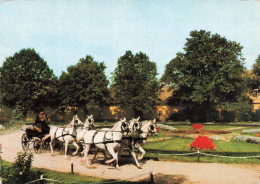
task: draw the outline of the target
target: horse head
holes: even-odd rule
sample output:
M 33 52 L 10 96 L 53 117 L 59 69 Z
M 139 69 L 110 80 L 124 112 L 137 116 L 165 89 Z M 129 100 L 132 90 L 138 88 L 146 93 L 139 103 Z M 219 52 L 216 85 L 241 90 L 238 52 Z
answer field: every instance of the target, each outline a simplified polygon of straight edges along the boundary
M 84 128 L 87 128 L 94 127 L 94 119 L 92 113 L 89 117 L 88 115 L 85 121 Z
M 121 123 L 121 127 L 120 127 L 122 132 L 126 132 L 129 133 L 130 132 L 129 123 L 129 121 L 128 123 L 125 117 L 124 119 L 120 119 L 119 123 Z
M 79 119 L 77 115 L 74 115 L 71 122 L 70 122 L 69 126 L 75 127 L 79 127 L 84 125 L 83 124 L 80 119 Z
M 153 135 L 157 135 L 157 128 L 156 123 L 156 119 L 152 120 L 154 121 L 150 121 L 150 125 L 148 129 L 148 132 L 151 133 L 152 137 Z
M 131 124 L 129 126 L 130 130 L 132 133 L 139 132 L 141 131 L 142 123 L 138 120 L 140 120 L 140 117 L 136 118 L 138 119 L 134 119 L 134 118 L 128 122 Z

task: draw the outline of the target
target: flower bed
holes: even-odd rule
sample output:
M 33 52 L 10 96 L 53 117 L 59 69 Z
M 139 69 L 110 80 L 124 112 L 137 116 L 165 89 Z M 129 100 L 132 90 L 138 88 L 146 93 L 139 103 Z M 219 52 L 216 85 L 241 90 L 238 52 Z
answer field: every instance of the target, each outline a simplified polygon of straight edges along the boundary
M 163 129 L 164 130 L 173 131 L 177 130 L 177 129 L 171 126 L 162 124 L 157 124 L 157 128 Z
M 200 134 L 218 134 L 216 135 L 221 134 L 227 134 L 232 133 L 232 131 L 226 130 L 212 130 L 208 129 L 210 130 L 200 130 Z M 178 133 L 183 134 L 181 133 L 189 134 L 193 134 L 195 133 L 194 130 L 175 130 L 171 132 L 174 133 Z
M 192 126 L 195 130 L 199 130 L 203 128 L 203 125 L 201 124 L 193 124 Z
M 248 130 L 244 130 L 240 133 L 260 133 L 260 129 L 249 129 Z
M 239 142 L 246 142 L 260 144 L 260 137 L 256 137 L 244 135 L 242 136 L 238 136 L 234 137 L 234 139 L 232 140 Z
M 210 140 L 207 136 L 201 136 L 197 137 L 190 145 L 191 150 L 192 149 L 203 150 L 215 150 L 215 146 L 214 142 Z

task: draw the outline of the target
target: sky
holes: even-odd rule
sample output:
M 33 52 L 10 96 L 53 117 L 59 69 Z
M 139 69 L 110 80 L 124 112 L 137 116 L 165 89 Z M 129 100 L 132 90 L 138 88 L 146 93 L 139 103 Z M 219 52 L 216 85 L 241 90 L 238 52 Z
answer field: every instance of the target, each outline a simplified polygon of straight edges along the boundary
M 213 34 L 219 34 L 228 40 L 236 42 L 243 46 L 242 52 L 245 58 L 245 68 L 251 69 L 260 52 L 260 0 L 43 0 L 0 0 L 0 67 L 8 56 L 12 56 L 17 52 L 24 48 L 34 48 L 37 53 L 46 61 L 56 76 L 60 76 L 63 71 L 67 71 L 67 66 L 76 65 L 80 58 L 84 58 L 87 55 L 91 55 L 95 61 L 104 62 L 107 67 L 105 71 L 106 75 L 110 78 L 112 73 L 117 65 L 118 58 L 124 55 L 127 50 L 131 50 L 133 54 L 140 52 L 146 53 L 150 60 L 157 63 L 158 79 L 163 75 L 165 67 L 172 59 L 176 57 L 176 53 L 183 52 L 183 48 L 191 31 L 198 30 L 204 30 L 209 31 Z

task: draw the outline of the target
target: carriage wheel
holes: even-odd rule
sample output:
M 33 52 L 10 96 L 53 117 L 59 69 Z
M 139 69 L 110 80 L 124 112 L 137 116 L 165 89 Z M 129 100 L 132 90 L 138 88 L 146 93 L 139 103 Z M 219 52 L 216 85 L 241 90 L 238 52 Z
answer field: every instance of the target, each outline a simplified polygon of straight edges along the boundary
M 41 148 L 41 140 L 36 138 L 37 139 L 34 139 L 33 147 L 36 153 L 39 153 Z
M 29 146 L 29 140 L 26 133 L 25 133 L 22 135 L 21 142 L 23 150 L 26 150 L 24 151 L 28 150 Z
M 55 143 L 54 149 L 61 150 L 62 146 L 63 148 L 63 143 L 58 141 L 58 142 Z
M 43 149 L 45 149 L 49 147 L 49 142 L 44 141 L 42 145 Z
M 43 149 L 44 149 L 48 148 L 50 143 L 50 139 L 46 139 L 42 144 Z

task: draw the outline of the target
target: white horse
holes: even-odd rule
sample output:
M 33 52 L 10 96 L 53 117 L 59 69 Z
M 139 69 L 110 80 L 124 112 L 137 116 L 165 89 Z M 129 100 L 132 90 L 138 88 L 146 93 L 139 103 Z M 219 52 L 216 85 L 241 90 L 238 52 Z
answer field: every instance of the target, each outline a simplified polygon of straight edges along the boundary
M 137 158 L 138 161 L 142 160 L 145 154 L 145 150 L 141 147 L 146 143 L 146 140 L 149 134 L 153 135 L 157 135 L 156 120 L 155 118 L 152 122 L 151 120 L 141 122 L 142 124 L 141 131 L 140 129 L 139 133 L 134 136 L 133 143 L 134 149 L 136 149 L 140 151 L 141 153 Z
M 139 117 L 136 119 L 133 118 L 133 119 L 129 121 L 129 127 L 131 134 L 125 135 L 123 138 L 122 143 L 119 149 L 118 154 L 119 159 L 121 155 L 124 148 L 127 147 L 128 147 L 130 151 L 129 151 L 132 156 L 133 157 L 138 168 L 140 169 L 142 168 L 141 166 L 137 160 L 136 155 L 134 151 L 134 145 L 133 147 L 134 141 L 134 137 L 136 137 L 136 135 L 140 133 L 141 127 L 141 123 L 139 121 L 140 117 Z
M 120 149 L 119 154 L 120 156 L 123 149 L 123 147 L 128 147 L 132 156 L 133 157 L 137 167 L 140 169 L 142 168 L 142 167 L 139 162 L 141 160 L 142 160 L 145 154 L 145 150 L 141 147 L 144 145 L 149 134 L 156 135 L 157 135 L 156 124 L 156 119 L 147 121 L 139 122 L 139 119 L 134 119 L 130 121 L 130 126 L 129 126 L 132 131 L 132 133 L 130 137 L 128 137 L 124 138 L 123 146 Z M 141 153 L 138 157 L 138 159 L 136 156 L 135 149 L 139 150 Z
M 88 115 L 86 119 L 83 127 L 77 128 L 76 141 L 78 143 L 80 143 L 84 138 L 84 136 L 91 127 L 94 127 L 94 120 L 93 115 L 90 115 L 89 117 Z
M 112 129 L 104 129 L 99 131 L 95 130 L 89 131 L 85 134 L 84 139 L 85 148 L 84 151 L 84 157 L 82 161 L 86 161 L 87 168 L 91 166 L 90 165 L 87 157 L 90 149 L 91 145 L 95 145 L 98 148 L 104 150 L 108 150 L 112 157 L 112 160 L 108 160 L 104 163 L 108 164 L 113 163 L 111 162 L 116 161 L 116 168 L 119 169 L 117 152 L 116 154 L 115 149 L 119 147 L 120 147 L 121 142 L 123 137 L 123 133 L 125 132 L 129 132 L 129 124 L 126 120 L 125 118 L 121 120 L 114 125 Z
M 53 155 L 53 149 L 54 141 L 57 140 L 65 143 L 65 158 L 69 158 L 67 156 L 68 144 L 72 142 L 73 146 L 77 147 L 76 148 L 76 151 L 71 155 L 76 155 L 78 151 L 79 147 L 76 142 L 77 128 L 77 127 L 81 127 L 85 125 L 80 121 L 80 120 L 77 115 L 75 115 L 70 123 L 68 127 L 64 128 L 58 127 L 55 126 L 50 129 L 51 143 L 50 141 L 51 155 Z

